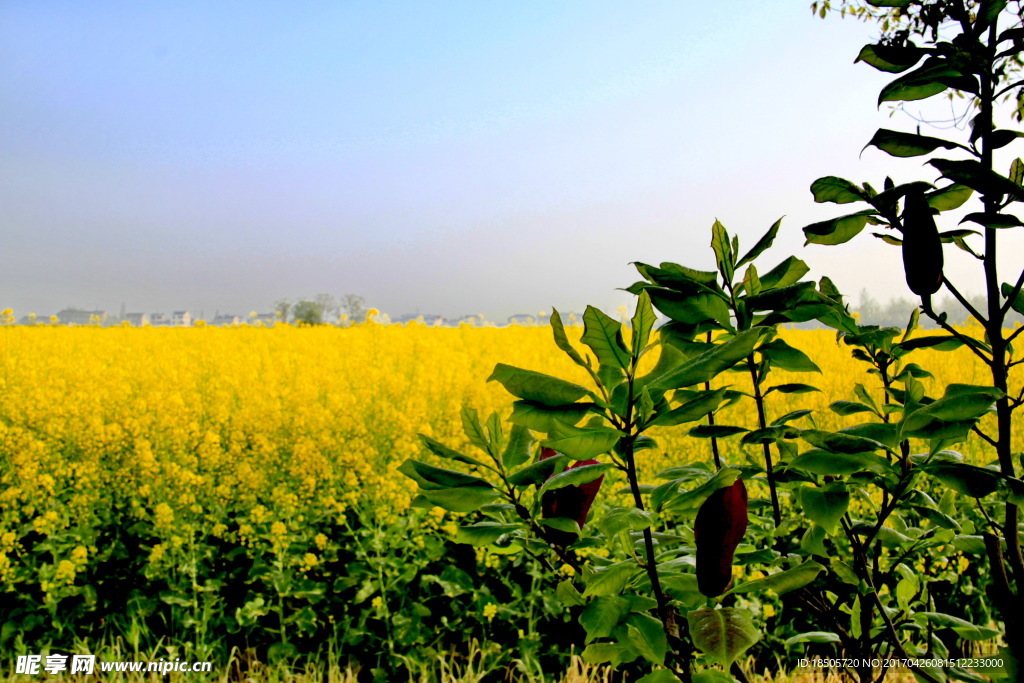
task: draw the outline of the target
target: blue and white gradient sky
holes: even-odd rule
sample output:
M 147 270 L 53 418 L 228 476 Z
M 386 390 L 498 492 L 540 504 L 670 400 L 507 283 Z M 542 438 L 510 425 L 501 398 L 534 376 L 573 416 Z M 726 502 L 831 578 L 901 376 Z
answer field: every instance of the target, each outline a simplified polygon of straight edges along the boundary
M 783 234 L 764 260 L 769 267 L 793 250 L 855 297 L 866 286 L 879 299 L 906 295 L 898 251 L 863 233 L 850 248 L 802 247 L 801 226 L 839 214 L 845 207 L 814 204 L 807 187 L 820 175 L 838 175 L 879 185 L 887 172 L 898 180 L 935 177 L 916 160 L 894 160 L 873 149 L 859 152 L 879 125 L 913 130 L 914 120 L 873 106 L 887 76 L 853 61 L 861 45 L 877 36 L 873 24 L 812 17 L 808 1 L 664 2 L 625 3 L 600 0 L 497 2 L 204 2 L 0 2 L 0 306 L 46 315 L 66 306 L 149 312 L 174 309 L 241 314 L 270 310 L 276 299 L 352 292 L 387 313 L 483 314 L 493 320 L 520 312 L 582 309 L 588 302 L 611 310 L 631 297 L 615 290 L 636 280 L 630 261 L 671 261 L 711 269 L 710 227 L 716 216 L 748 246 L 783 214 Z M 978 280 L 948 249 L 948 259 Z

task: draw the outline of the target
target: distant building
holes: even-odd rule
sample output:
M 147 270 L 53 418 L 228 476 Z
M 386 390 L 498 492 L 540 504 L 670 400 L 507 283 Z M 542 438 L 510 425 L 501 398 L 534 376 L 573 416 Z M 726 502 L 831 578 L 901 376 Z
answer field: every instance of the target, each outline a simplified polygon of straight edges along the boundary
M 192 315 L 187 311 L 175 311 L 171 313 L 169 324 L 173 326 L 191 326 L 192 322 Z
M 150 325 L 149 317 L 144 313 L 125 313 L 123 317 L 123 322 L 126 322 L 134 327 L 141 327 Z
M 220 326 L 238 326 L 242 321 L 241 316 L 226 314 L 217 314 L 212 320 L 207 322 L 209 325 Z
M 82 326 L 83 325 L 104 325 L 110 323 L 110 317 L 106 311 L 98 310 L 85 310 L 74 308 L 67 308 L 58 312 L 57 316 L 61 324 Z

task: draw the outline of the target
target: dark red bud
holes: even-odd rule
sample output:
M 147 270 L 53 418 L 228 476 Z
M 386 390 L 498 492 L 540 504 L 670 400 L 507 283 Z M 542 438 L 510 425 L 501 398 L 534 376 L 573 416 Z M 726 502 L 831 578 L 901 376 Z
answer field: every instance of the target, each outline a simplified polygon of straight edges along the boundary
M 747 505 L 747 493 L 743 480 L 737 479 L 733 485 L 721 488 L 710 495 L 700 507 L 694 525 L 694 534 L 697 548 L 696 563 L 698 586 L 701 593 L 709 597 L 715 597 L 725 592 L 732 580 L 732 566 L 734 553 L 745 533 L 748 524 Z
M 603 476 L 585 484 L 568 486 L 546 492 L 542 498 L 542 517 L 546 519 L 560 517 L 574 519 L 581 529 L 586 521 L 593 503 L 603 482 Z M 548 531 L 552 538 L 562 545 L 567 545 L 575 540 L 574 535 L 552 529 Z M 592 459 L 584 461 L 574 461 L 566 470 L 582 466 L 600 464 L 597 460 Z M 553 449 L 542 447 L 540 461 L 559 454 Z

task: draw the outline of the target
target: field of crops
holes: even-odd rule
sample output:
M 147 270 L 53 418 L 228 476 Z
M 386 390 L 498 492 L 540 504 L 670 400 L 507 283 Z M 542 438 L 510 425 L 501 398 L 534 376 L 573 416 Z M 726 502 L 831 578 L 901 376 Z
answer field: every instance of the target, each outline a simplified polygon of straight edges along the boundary
M 403 667 L 412 677 L 420 664 L 479 641 L 498 666 L 529 676 L 569 663 L 561 642 L 539 636 L 539 625 L 565 622 L 566 643 L 577 635 L 540 574 L 524 558 L 451 544 L 456 515 L 410 507 L 416 487 L 395 469 L 408 457 L 426 458 L 416 433 L 424 433 L 454 448 L 468 448 L 459 415 L 462 404 L 507 415 L 511 399 L 499 384 L 485 381 L 497 361 L 585 382 L 580 369 L 554 350 L 550 327 L 456 328 L 369 325 L 349 327 L 195 328 L 3 327 L 0 334 L 0 613 L 6 613 L 0 644 L 6 653 L 83 652 L 107 647 L 201 660 L 297 661 L 302 656 L 329 656 L 386 681 L 388 667 Z M 815 360 L 824 373 L 793 376 L 822 392 L 775 396 L 770 408 L 778 415 L 800 408 L 813 408 L 820 425 L 837 428 L 844 419 L 827 410 L 828 402 L 849 397 L 854 382 L 875 386 L 831 332 L 788 330 L 784 338 Z M 641 454 L 641 468 L 647 478 L 671 465 L 709 458 L 706 441 L 688 438 L 685 427 L 654 432 L 660 447 Z M 914 357 L 943 383 L 984 384 L 985 372 L 970 355 L 925 351 Z M 738 461 L 743 451 L 731 440 L 727 457 Z M 775 611 L 754 605 L 763 624 Z

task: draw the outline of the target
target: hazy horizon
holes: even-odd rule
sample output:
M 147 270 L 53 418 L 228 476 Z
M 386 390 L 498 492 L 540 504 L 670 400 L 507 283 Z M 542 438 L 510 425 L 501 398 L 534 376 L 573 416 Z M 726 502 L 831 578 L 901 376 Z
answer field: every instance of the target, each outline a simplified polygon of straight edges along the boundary
M 703 4 L 652 2 L 641 11 L 610 2 L 475 4 L 216 3 L 87 5 L 68 2 L 0 4 L 0 202 L 4 207 L 0 307 L 46 315 L 65 308 L 141 311 L 268 312 L 277 300 L 354 293 L 392 316 L 417 311 L 453 317 L 480 312 L 493 321 L 519 313 L 599 307 L 610 311 L 631 300 L 621 289 L 638 279 L 630 261 L 675 262 L 711 270 L 710 227 L 716 217 L 748 247 L 782 215 L 782 233 L 763 261 L 767 268 L 794 252 L 856 301 L 863 288 L 882 301 L 906 296 L 899 251 L 864 233 L 843 248 L 803 247 L 802 226 L 842 214 L 844 207 L 814 204 L 808 186 L 821 175 L 839 175 L 860 183 L 937 177 L 920 159 L 896 160 L 864 145 L 879 126 L 913 130 L 914 119 L 874 108 L 877 92 L 891 77 L 852 61 L 863 44 L 878 36 L 874 24 L 812 17 L 808 2 Z M 979 270 L 949 244 L 947 272 L 968 292 L 982 291 Z M 1003 258 L 1021 253 L 1020 235 L 1009 235 Z

